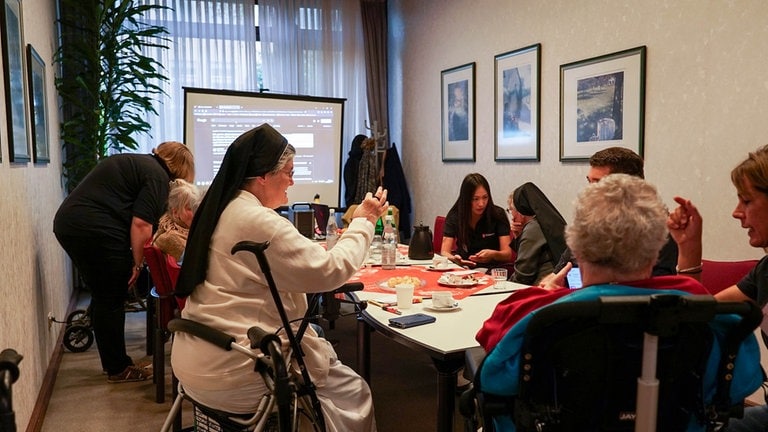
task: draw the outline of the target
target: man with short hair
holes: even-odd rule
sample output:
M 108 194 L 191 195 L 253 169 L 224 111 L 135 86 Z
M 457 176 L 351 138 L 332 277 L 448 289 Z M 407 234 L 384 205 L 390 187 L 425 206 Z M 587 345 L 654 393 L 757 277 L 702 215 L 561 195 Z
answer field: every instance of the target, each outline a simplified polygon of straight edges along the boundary
M 594 153 L 589 160 L 590 168 L 586 176 L 588 183 L 596 183 L 609 174 L 620 173 L 631 175 L 644 179 L 644 160 L 636 153 L 629 149 L 621 147 L 610 147 Z M 551 288 L 567 286 L 566 274 L 573 267 L 579 267 L 568 247 L 563 253 L 552 274 L 543 278 L 539 283 L 539 287 Z M 659 253 L 659 258 L 652 272 L 652 276 L 671 275 L 676 275 L 677 255 L 678 251 L 676 243 L 668 236 L 668 240 Z

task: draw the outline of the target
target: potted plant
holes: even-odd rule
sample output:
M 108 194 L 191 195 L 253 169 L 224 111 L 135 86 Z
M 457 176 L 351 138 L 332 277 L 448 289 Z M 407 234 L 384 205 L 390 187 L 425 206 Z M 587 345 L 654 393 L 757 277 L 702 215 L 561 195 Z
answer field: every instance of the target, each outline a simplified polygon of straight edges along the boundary
M 103 157 L 113 153 L 137 148 L 136 133 L 150 133 L 150 125 L 145 119 L 148 114 L 158 114 L 152 105 L 155 97 L 164 92 L 160 85 L 169 79 L 162 73 L 162 65 L 156 60 L 141 54 L 145 47 L 167 48 L 166 27 L 147 24 L 141 20 L 145 14 L 167 8 L 163 6 L 138 4 L 131 0 L 59 0 L 60 45 L 53 60 L 60 65 L 60 75 L 56 80 L 56 87 L 60 98 L 62 114 L 61 135 L 64 149 L 63 164 L 68 190 L 72 190 Z

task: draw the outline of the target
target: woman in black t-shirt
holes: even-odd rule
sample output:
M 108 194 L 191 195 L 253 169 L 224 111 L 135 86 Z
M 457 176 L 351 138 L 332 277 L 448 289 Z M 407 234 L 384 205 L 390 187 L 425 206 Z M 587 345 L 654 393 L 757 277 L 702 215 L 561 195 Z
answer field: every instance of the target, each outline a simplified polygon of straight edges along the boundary
M 167 206 L 170 180 L 181 178 L 191 182 L 194 178 L 193 155 L 183 143 L 167 142 L 158 146 L 151 155 L 131 154 L 119 154 L 103 159 L 63 201 L 54 218 L 54 232 L 58 241 L 66 251 L 91 291 L 92 322 L 103 370 L 108 374 L 108 382 L 115 383 L 146 380 L 152 373 L 135 365 L 126 352 L 124 331 L 125 317 L 124 303 L 128 296 L 128 288 L 136 282 L 144 262 L 143 247 L 152 237 L 152 233 Z
M 466 176 L 462 182 L 458 199 L 447 214 L 443 232 L 443 239 L 440 254 L 457 264 L 471 268 L 480 267 L 487 268 L 498 267 L 508 263 L 512 257 L 512 251 L 510 247 L 510 224 L 503 208 L 495 205 L 492 198 L 489 184 L 485 177 L 477 173 L 471 173 Z

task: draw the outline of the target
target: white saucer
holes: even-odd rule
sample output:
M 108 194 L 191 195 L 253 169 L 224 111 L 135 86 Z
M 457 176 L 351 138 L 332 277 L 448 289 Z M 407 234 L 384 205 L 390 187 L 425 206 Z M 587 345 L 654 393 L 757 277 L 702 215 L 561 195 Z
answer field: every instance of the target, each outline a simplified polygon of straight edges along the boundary
M 445 307 L 429 305 L 430 306 L 424 305 L 423 308 L 425 309 L 436 312 L 445 312 L 456 311 L 461 309 L 458 302 L 455 302 L 453 306 L 449 306 Z

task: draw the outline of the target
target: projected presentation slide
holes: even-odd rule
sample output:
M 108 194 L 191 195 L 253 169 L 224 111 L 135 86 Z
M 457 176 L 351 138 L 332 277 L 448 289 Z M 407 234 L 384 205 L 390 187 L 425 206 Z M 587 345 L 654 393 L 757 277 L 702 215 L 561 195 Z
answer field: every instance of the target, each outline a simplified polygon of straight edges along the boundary
M 268 95 L 257 93 L 225 92 L 195 89 L 185 89 L 185 141 L 195 155 L 196 173 L 196 183 L 201 186 L 210 184 L 217 172 L 228 147 L 239 135 L 266 122 L 282 134 L 296 149 L 294 164 L 294 186 L 289 189 L 289 203 L 311 201 L 315 194 L 320 194 L 323 202 L 335 206 L 339 205 L 341 169 L 343 110 L 343 99 L 337 99 Z

